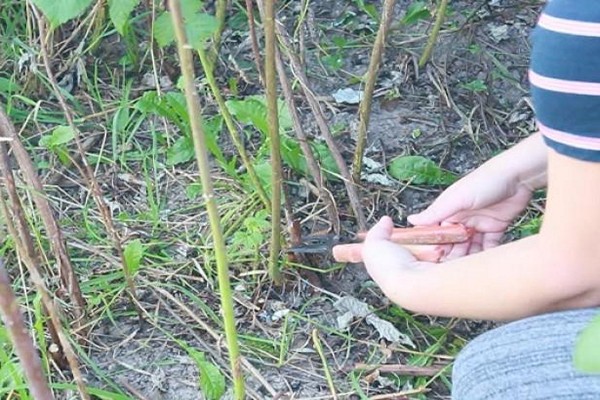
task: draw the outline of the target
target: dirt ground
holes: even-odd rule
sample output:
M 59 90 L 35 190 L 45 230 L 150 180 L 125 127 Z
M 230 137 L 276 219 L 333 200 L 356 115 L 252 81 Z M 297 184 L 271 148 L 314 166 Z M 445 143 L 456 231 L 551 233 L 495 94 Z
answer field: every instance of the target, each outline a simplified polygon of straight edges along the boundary
M 529 134 L 535 128 L 528 98 L 526 74 L 529 50 L 529 34 L 538 14 L 541 2 L 520 0 L 452 1 L 452 6 L 429 65 L 419 70 L 415 65 L 431 28 L 430 19 L 409 27 L 394 22 L 378 81 L 369 130 L 369 144 L 365 155 L 373 167 L 366 169 L 360 195 L 370 222 L 387 213 L 400 225 L 406 224 L 406 216 L 427 206 L 442 188 L 409 187 L 389 179 L 382 165 L 399 154 L 421 154 L 462 176 L 493 155 Z M 246 279 L 234 274 L 238 327 L 247 359 L 256 371 L 246 373 L 250 399 L 333 399 L 323 371 L 321 356 L 314 349 L 312 335 L 317 328 L 339 400 L 375 397 L 381 399 L 449 399 L 449 360 L 468 339 L 491 327 L 489 323 L 404 315 L 400 309 L 390 314 L 390 306 L 358 264 L 327 272 L 328 261 L 311 257 L 304 261 L 316 266 L 316 270 L 286 270 L 288 284 L 282 289 L 273 288 L 261 278 Z M 190 312 L 173 302 L 186 300 L 176 292 L 168 303 L 149 284 L 140 297 L 142 304 L 162 325 L 139 324 L 134 316 L 113 319 L 105 315 L 92 330 L 90 355 L 97 367 L 123 388 L 143 399 L 178 400 L 203 398 L 198 389 L 198 371 L 194 360 L 169 336 L 176 331 L 178 339 L 206 353 L 215 363 L 226 367 L 225 356 L 209 332 L 194 328 L 206 317 L 196 304 L 186 304 Z M 362 33 L 377 30 L 376 24 L 352 1 L 309 2 L 307 31 L 305 38 L 307 72 L 316 95 L 325 102 L 330 125 L 337 127 L 337 141 L 350 161 L 357 127 L 357 105 L 337 103 L 332 95 L 339 89 L 362 89 L 356 79 L 368 70 L 370 47 L 364 44 L 329 51 L 339 53 L 340 61 L 335 71 L 325 65 L 317 48 L 337 35 L 356 40 Z M 336 325 L 343 313 L 335 304 L 347 295 L 366 303 L 410 338 L 414 344 L 391 343 L 363 319 L 356 319 L 344 330 Z M 252 62 L 252 55 L 246 40 L 226 32 L 224 38 L 225 51 L 218 68 L 221 78 L 238 73 L 227 57 L 233 57 L 239 64 Z M 424 378 L 415 373 L 357 375 L 357 363 L 414 365 L 430 371 Z M 306 197 L 298 196 L 293 203 L 308 230 L 318 229 L 322 223 L 304 205 Z M 217 309 L 214 289 L 198 278 L 187 284 L 192 291 Z M 351 213 L 341 187 L 334 188 L 345 227 L 351 228 Z M 305 103 L 299 102 L 307 133 L 318 138 L 318 131 Z M 289 25 L 302 9 L 292 1 L 281 11 L 280 18 Z M 405 0 L 397 1 L 395 21 L 399 21 L 410 3 Z M 165 184 L 174 193 L 185 190 L 176 180 Z M 88 370 L 88 380 L 107 386 L 92 370 Z M 163 270 L 155 275 L 167 282 L 171 277 Z M 282 355 L 278 358 L 271 349 L 276 343 Z M 172 195 L 172 209 L 176 209 L 179 197 Z M 431 380 L 426 392 L 418 388 Z M 256 89 L 249 85 L 245 90 L 249 93 Z M 115 195 L 114 202 L 126 201 Z

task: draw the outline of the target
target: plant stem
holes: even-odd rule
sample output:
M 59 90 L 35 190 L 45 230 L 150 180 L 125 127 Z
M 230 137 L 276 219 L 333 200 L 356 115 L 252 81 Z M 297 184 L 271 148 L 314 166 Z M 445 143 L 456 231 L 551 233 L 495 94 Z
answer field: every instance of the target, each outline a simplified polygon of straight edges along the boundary
M 325 203 L 328 218 L 335 233 L 339 235 L 340 229 L 340 223 L 334 201 L 331 194 L 325 187 L 325 183 L 316 159 L 309 143 L 309 139 L 302 127 L 296 104 L 294 99 L 291 85 L 287 77 L 284 65 L 279 51 L 277 51 L 276 58 L 277 66 L 277 70 L 280 80 L 280 84 L 289 110 L 291 115 L 297 139 L 306 160 L 307 168 L 309 172 L 312 176 L 323 202 Z
M 279 268 L 279 259 L 281 248 L 281 197 L 282 175 L 278 114 L 278 108 L 276 65 L 275 61 L 276 51 L 275 22 L 275 13 L 274 0 L 264 0 L 264 6 L 263 25 L 265 36 L 265 57 L 264 68 L 269 131 L 271 155 L 272 179 L 271 216 L 272 220 L 271 229 L 271 243 L 269 265 L 269 273 L 271 278 L 277 285 L 281 283 L 281 274 Z
M 26 246 L 22 243 L 18 232 L 14 224 L 3 197 L 0 195 L 0 213 L 4 218 L 7 230 L 15 241 L 17 249 L 30 275 L 31 280 L 34 284 L 38 293 L 41 297 L 44 308 L 50 318 L 51 323 L 59 340 L 57 344 L 61 346 L 78 389 L 80 395 L 83 400 L 91 400 L 88 393 L 73 348 L 70 342 L 66 337 L 53 300 L 50 296 L 40 273 L 37 258 L 26 250 Z
M 339 170 L 347 192 L 351 207 L 360 230 L 367 230 L 366 219 L 362 211 L 362 208 L 356 187 L 352 180 L 352 177 L 345 160 L 329 128 L 323 111 L 320 104 L 310 86 L 310 84 L 298 57 L 293 51 L 290 40 L 287 34 L 281 26 L 277 25 L 278 36 L 289 60 L 290 67 L 292 72 L 298 81 L 314 116 L 317 125 L 322 136 L 325 140 Z M 257 3 L 261 8 L 262 0 L 257 0 Z
M 43 370 L 41 361 L 35 348 L 32 339 L 29 335 L 19 308 L 19 305 L 10 285 L 10 279 L 1 259 L 0 261 L 0 315 L 4 324 L 10 335 L 16 353 L 21 363 L 22 368 L 28 383 L 30 392 L 33 398 L 37 400 L 54 400 L 53 394 L 49 387 Z
M 333 399 L 337 400 L 338 398 L 335 388 L 335 384 L 328 366 L 327 362 L 319 336 L 317 329 L 313 329 L 312 334 L 312 338 L 315 349 L 319 355 L 323 364 L 323 368 L 325 375 L 326 380 L 330 389 Z
M 195 153 L 199 170 L 211 231 L 213 236 L 220 295 L 225 329 L 225 333 L 230 360 L 235 399 L 243 400 L 245 395 L 245 389 L 241 366 L 233 306 L 233 298 L 230 284 L 227 255 L 210 173 L 210 169 L 206 147 L 206 141 L 202 123 L 201 106 L 194 83 L 194 69 L 191 50 L 186 37 L 179 0 L 168 0 L 174 28 L 176 34 L 178 51 L 184 83 L 184 90 L 189 114 Z
M 225 21 L 227 14 L 228 0 L 216 0 L 216 7 L 215 16 L 218 24 L 217 29 L 213 37 L 213 42 L 212 49 L 208 58 L 210 65 L 214 68 L 220 49 L 221 41 L 223 32 L 225 28 Z
M 445 15 L 448 3 L 448 0 L 440 0 L 440 3 L 436 13 L 436 19 L 432 30 L 429 36 L 426 46 L 420 59 L 418 65 L 421 68 L 425 66 L 430 57 L 440 31 Z
M 242 162 L 247 171 L 253 185 L 265 207 L 269 208 L 270 202 L 268 196 L 263 187 L 258 177 L 251 161 L 244 147 L 242 138 L 240 137 L 232 116 L 227 107 L 224 99 L 220 92 L 219 88 L 214 75 L 213 65 L 208 58 L 205 49 L 199 48 L 198 54 L 209 86 L 218 105 L 221 114 L 229 132 L 232 140 L 242 160 Z
M 367 140 L 367 132 L 370 116 L 374 89 L 385 47 L 386 37 L 393 14 L 395 0 L 384 0 L 382 14 L 380 24 L 371 55 L 363 97 L 360 104 L 359 113 L 359 121 L 357 141 L 353 160 L 352 175 L 353 181 L 356 183 L 360 182 L 363 158 Z
M 245 0 L 246 9 L 249 28 L 249 32 L 251 40 L 252 51 L 254 56 L 254 59 L 258 74 L 261 82 L 264 82 L 264 78 L 261 66 L 261 60 L 255 26 L 255 23 L 253 11 L 253 0 Z

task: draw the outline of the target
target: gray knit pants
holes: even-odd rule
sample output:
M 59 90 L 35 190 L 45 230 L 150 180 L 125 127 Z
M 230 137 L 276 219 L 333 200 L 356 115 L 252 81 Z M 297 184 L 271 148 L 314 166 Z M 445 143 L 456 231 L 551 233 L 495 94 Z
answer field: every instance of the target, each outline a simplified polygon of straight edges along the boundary
M 594 308 L 546 314 L 512 322 L 483 334 L 472 341 L 461 352 L 454 363 L 452 400 L 600 400 L 600 375 L 591 375 L 583 374 L 574 369 L 572 362 L 572 354 L 576 337 L 591 319 L 600 313 L 600 309 Z

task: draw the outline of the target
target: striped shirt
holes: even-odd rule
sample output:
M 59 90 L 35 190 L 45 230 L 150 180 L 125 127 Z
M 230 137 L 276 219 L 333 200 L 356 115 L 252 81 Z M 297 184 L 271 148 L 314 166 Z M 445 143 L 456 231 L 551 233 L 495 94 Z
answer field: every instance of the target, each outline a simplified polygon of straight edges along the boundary
M 547 144 L 559 153 L 582 160 L 600 162 L 600 0 L 551 0 L 544 10 L 533 33 L 533 42 L 529 79 L 538 126 Z

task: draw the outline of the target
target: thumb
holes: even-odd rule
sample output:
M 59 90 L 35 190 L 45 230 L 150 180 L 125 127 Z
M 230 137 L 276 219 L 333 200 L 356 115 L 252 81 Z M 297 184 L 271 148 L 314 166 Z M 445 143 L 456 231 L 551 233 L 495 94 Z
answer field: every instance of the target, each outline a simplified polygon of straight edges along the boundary
M 368 242 L 384 240 L 390 240 L 392 233 L 394 227 L 392 219 L 388 216 L 384 216 L 368 231 L 365 239 L 365 243 Z

